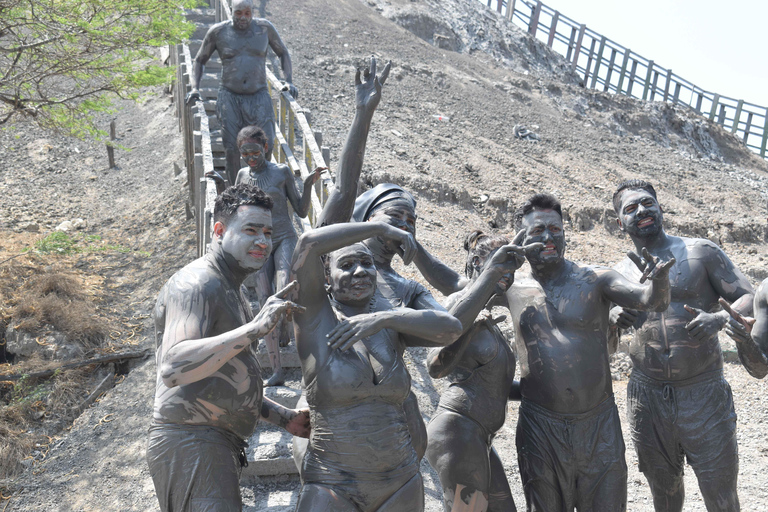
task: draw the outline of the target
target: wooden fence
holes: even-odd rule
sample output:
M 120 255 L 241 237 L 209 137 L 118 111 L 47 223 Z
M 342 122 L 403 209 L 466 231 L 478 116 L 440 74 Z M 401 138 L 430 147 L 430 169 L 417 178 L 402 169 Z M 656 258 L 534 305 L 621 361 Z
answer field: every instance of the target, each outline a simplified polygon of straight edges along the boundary
M 196 223 L 199 257 L 204 254 L 211 239 L 216 186 L 214 180 L 204 177 L 206 173 L 215 169 L 214 162 L 223 163 L 223 158 L 215 158 L 209 119 L 214 109 L 212 104 L 201 99 L 189 105 L 185 105 L 185 97 L 191 88 L 190 79 L 193 69 L 193 58 L 188 44 L 180 44 L 170 48 L 170 65 L 176 66 L 176 78 L 174 86 L 174 100 L 184 143 L 184 150 L 189 188 L 188 214 L 195 218 Z M 310 123 L 310 113 L 302 108 L 288 92 L 282 90 L 282 82 L 267 68 L 268 88 L 272 97 L 275 116 L 276 136 L 273 146 L 273 160 L 288 165 L 297 178 L 306 179 L 315 167 L 327 167 L 331 156 L 328 148 L 322 147 L 322 132 L 312 130 Z M 294 218 L 306 230 L 315 225 L 332 185 L 329 172 L 315 186 L 308 219 Z M 231 19 L 229 0 L 210 0 L 210 7 L 214 10 L 216 22 Z
M 643 57 L 538 1 L 512 0 L 479 0 L 531 34 L 565 57 L 575 71 L 582 75 L 584 87 L 652 101 L 657 100 L 686 105 L 738 136 L 749 149 L 767 158 L 766 149 L 768 145 L 768 108 L 706 91 L 650 60 Z

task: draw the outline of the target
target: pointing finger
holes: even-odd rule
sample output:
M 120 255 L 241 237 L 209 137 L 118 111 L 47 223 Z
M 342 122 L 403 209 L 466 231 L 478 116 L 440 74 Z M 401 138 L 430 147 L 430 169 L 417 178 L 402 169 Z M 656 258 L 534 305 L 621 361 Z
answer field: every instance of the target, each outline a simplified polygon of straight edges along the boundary
M 530 244 L 523 247 L 525 254 L 527 255 L 539 252 L 544 249 L 544 244 L 539 242 L 531 244 Z
M 369 72 L 371 77 L 375 77 L 376 76 L 377 64 L 375 56 L 371 56 L 370 70 Z
M 389 61 L 386 65 L 380 76 L 379 81 L 382 86 L 384 85 L 389 75 L 391 66 L 391 61 Z
M 639 255 L 632 251 L 627 251 L 627 256 L 637 267 L 640 271 L 644 271 L 646 267 L 646 263 Z
M 524 239 L 525 235 L 525 229 L 521 229 L 515 236 L 513 240 L 512 239 L 512 244 L 517 245 L 521 245 Z
M 281 299 L 285 299 L 288 295 L 298 287 L 298 282 L 295 280 L 276 293 L 274 296 Z
M 698 316 L 701 312 L 702 311 L 697 308 L 695 308 L 688 306 L 690 305 L 685 304 L 684 307 L 685 310 L 689 313 L 695 316 Z

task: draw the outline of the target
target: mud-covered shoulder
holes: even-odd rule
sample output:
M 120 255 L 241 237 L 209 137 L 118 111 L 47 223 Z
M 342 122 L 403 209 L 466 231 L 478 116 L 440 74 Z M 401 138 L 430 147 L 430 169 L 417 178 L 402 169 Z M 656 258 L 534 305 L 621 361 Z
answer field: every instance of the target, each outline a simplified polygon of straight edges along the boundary
M 184 267 L 171 277 L 163 288 L 161 292 L 166 303 L 170 302 L 173 299 L 178 300 L 184 298 L 191 300 L 194 298 L 205 298 L 218 296 L 224 285 L 219 274 L 211 268 L 205 257 L 196 260 Z

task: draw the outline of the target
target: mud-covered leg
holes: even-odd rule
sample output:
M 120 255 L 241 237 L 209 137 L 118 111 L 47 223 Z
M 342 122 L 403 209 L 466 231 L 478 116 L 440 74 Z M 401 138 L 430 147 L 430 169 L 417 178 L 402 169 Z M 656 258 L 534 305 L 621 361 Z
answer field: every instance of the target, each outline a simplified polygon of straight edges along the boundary
M 301 489 L 296 507 L 296 512 L 359 512 L 359 509 L 349 500 L 332 489 L 323 485 L 313 484 L 305 484 Z
M 495 448 L 491 448 L 490 455 L 489 453 L 491 475 L 490 480 L 490 486 L 488 500 L 488 512 L 515 512 L 517 511 L 503 465 Z
M 275 289 L 282 289 L 289 281 L 290 265 L 296 242 L 295 237 L 282 241 L 277 248 L 273 250 L 275 269 L 274 277 L 275 285 Z M 289 345 L 292 329 L 291 323 L 284 318 L 279 325 L 279 347 L 285 347 Z
M 265 386 L 278 386 L 284 384 L 285 380 L 284 370 L 281 363 L 281 357 L 279 349 L 279 339 L 282 323 L 280 321 L 274 329 L 263 338 L 266 346 L 271 367 L 273 371 L 272 375 L 265 384 Z M 274 272 L 275 264 L 273 251 L 268 261 L 256 276 L 256 291 L 259 301 L 262 306 L 273 292 L 272 279 Z
M 417 473 L 405 484 L 384 502 L 375 512 L 400 512 L 404 511 L 421 512 L 424 510 L 424 488 L 421 474 Z
M 700 468 L 694 468 L 698 480 L 699 486 L 707 508 L 708 512 L 738 512 L 740 507 L 737 490 L 738 462 L 726 468 L 721 467 L 704 469 Z

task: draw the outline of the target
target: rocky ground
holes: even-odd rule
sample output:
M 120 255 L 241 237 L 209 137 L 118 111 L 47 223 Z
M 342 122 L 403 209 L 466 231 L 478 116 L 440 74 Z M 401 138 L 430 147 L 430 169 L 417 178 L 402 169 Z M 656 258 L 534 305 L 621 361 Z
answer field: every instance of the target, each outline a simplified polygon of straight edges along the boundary
M 437 0 L 295 0 L 289 3 L 260 0 L 261 10 L 278 28 L 291 51 L 301 104 L 312 111 L 314 128 L 322 130 L 335 167 L 352 115 L 354 69 L 372 54 L 394 65 L 373 125 L 366 154 L 365 179 L 369 184 L 393 180 L 414 191 L 419 203 L 418 237 L 430 250 L 455 268 L 463 268 L 461 242 L 467 230 L 477 228 L 511 232 L 511 212 L 533 191 L 550 191 L 562 198 L 567 218 L 568 255 L 575 260 L 612 266 L 630 246 L 629 240 L 615 231 L 610 201 L 614 186 L 623 179 L 641 176 L 656 183 L 670 233 L 706 237 L 718 242 L 755 283 L 768 276 L 766 269 L 766 210 L 768 166 L 726 132 L 686 109 L 583 90 L 556 55 L 485 10 L 480 2 Z M 173 164 L 181 159 L 181 146 L 171 103 L 159 89 L 140 105 L 123 105 L 117 114 L 119 142 L 132 151 L 118 151 L 118 169 L 107 170 L 104 146 L 56 137 L 25 124 L 0 133 L 0 167 L 5 172 L 0 195 L 0 262 L 43 237 L 63 221 L 81 218 L 88 224 L 84 232 L 129 249 L 95 261 L 82 255 L 85 272 L 104 276 L 115 313 L 142 317 L 139 347 L 152 347 L 148 315 L 156 293 L 169 274 L 194 257 L 194 224 L 186 220 L 184 174 L 174 179 Z M 144 461 L 144 446 L 154 384 L 154 363 L 150 360 L 138 365 L 105 397 L 79 417 L 69 431 L 55 437 L 46 454 L 19 477 L 3 484 L 6 510 L 157 510 L 154 494 Z M 739 414 L 740 492 L 743 510 L 768 510 L 766 383 L 750 378 L 739 364 L 725 365 Z M 300 484 L 294 476 L 244 481 L 245 510 L 291 511 Z M 523 503 L 514 445 L 517 404 L 511 404 L 508 422 L 495 439 L 518 505 Z M 425 418 L 431 418 L 442 384 L 426 377 L 422 351 L 411 351 L 408 361 Z M 628 444 L 629 511 L 652 511 L 648 489 Z M 428 511 L 441 510 L 438 478 L 424 462 Z M 686 511 L 704 510 L 692 470 L 686 469 Z M 513 126 L 522 124 L 539 134 L 540 142 L 514 139 Z M 625 405 L 626 380 L 618 380 L 614 387 L 620 410 Z M 617 378 L 627 374 L 624 362 L 614 364 Z M 421 279 L 409 267 L 402 274 Z

